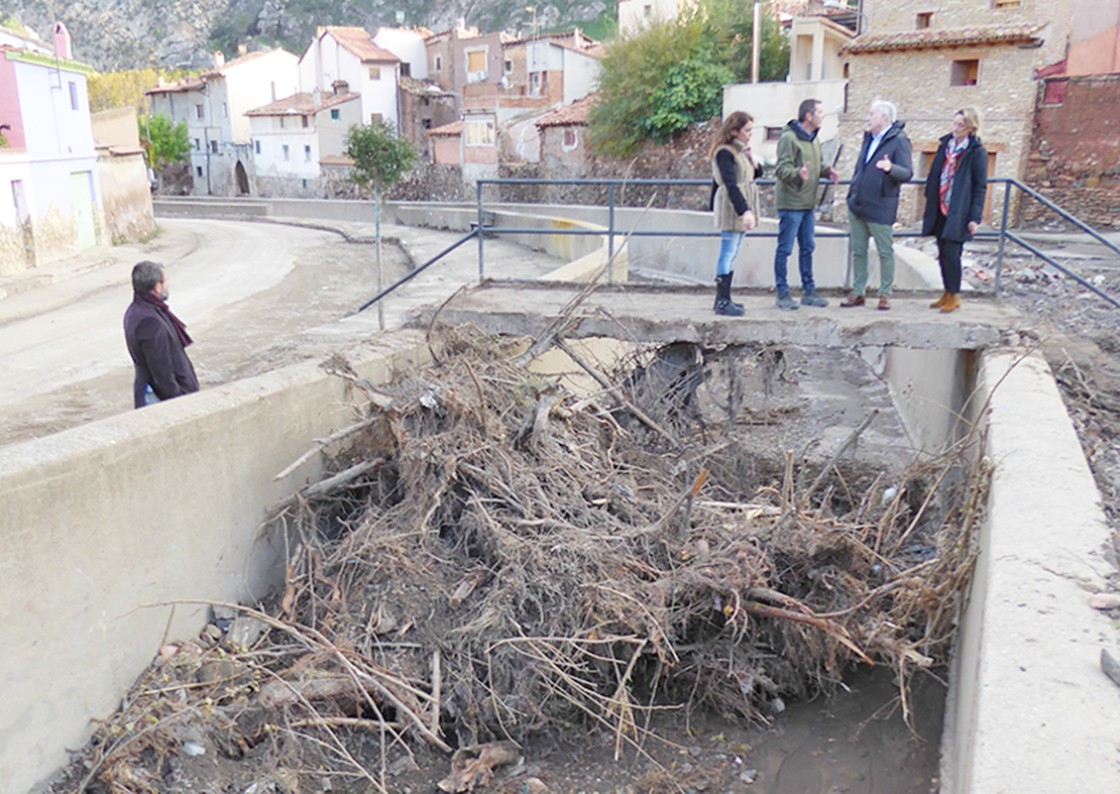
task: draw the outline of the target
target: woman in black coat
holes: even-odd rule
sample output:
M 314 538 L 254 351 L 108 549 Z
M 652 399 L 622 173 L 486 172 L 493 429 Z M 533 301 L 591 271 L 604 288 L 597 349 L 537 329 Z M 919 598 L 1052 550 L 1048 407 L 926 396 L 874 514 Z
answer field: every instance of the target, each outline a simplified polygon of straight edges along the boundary
M 964 108 L 955 114 L 951 133 L 943 137 L 931 165 L 926 184 L 926 203 L 922 234 L 936 236 L 944 291 L 941 298 L 929 305 L 944 312 L 956 311 L 960 307 L 961 259 L 963 244 L 975 234 L 981 219 L 986 193 L 988 157 L 979 137 L 980 118 L 976 108 Z

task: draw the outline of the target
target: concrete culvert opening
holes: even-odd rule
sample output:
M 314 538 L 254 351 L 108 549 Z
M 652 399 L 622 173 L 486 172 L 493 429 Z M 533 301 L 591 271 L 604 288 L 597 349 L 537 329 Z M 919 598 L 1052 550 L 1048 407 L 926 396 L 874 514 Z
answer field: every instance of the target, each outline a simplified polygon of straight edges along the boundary
M 896 733 L 917 719 L 913 689 L 944 677 L 960 604 L 974 565 L 972 537 L 982 518 L 990 473 L 978 433 L 967 430 L 945 455 L 899 452 L 900 423 L 861 355 L 742 345 L 710 350 L 691 344 L 628 348 L 611 358 L 594 356 L 591 345 L 551 340 L 566 362 L 564 377 L 534 371 L 538 351 L 529 341 L 436 324 L 428 337 L 434 363 L 376 389 L 335 361 L 333 371 L 352 380 L 357 420 L 340 438 L 329 478 L 291 498 L 265 531 L 287 551 L 284 583 L 271 600 L 251 608 L 220 604 L 199 640 L 169 644 L 84 751 L 67 778 L 94 791 L 170 791 L 201 774 L 201 757 L 238 790 L 318 790 L 329 780 L 333 790 L 445 790 L 570 790 L 554 779 L 551 789 L 535 789 L 530 749 L 582 735 L 601 736 L 615 757 L 632 761 L 633 791 L 722 790 L 755 784 L 749 759 L 714 767 L 669 763 L 657 749 L 691 744 L 681 731 L 715 713 L 745 724 L 766 725 L 789 704 L 834 692 L 873 665 L 897 698 Z M 941 707 L 936 696 L 919 698 L 920 709 Z M 749 756 L 749 749 L 729 748 L 724 760 Z M 846 393 L 833 379 L 863 386 Z M 501 773 L 526 765 L 514 779 Z

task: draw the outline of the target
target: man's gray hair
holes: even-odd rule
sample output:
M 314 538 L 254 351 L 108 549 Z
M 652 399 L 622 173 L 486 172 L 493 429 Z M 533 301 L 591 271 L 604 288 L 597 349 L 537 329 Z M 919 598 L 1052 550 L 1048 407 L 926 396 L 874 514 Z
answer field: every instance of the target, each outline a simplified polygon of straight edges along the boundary
M 888 123 L 893 124 L 897 118 L 897 110 L 895 105 L 887 100 L 880 99 L 876 99 L 871 102 L 871 110 L 882 113 L 886 116 Z
M 164 267 L 160 264 L 148 260 L 139 262 L 133 267 L 131 275 L 133 289 L 135 293 L 147 293 L 164 280 Z

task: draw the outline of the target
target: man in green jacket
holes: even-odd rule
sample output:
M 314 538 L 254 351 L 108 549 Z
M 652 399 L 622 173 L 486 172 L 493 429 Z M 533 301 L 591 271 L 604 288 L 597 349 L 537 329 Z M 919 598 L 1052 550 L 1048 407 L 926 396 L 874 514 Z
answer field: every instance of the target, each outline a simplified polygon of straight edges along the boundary
M 826 307 L 829 302 L 817 294 L 812 270 L 815 239 L 814 214 L 818 199 L 818 180 L 826 177 L 836 184 L 840 175 L 829 165 L 823 163 L 821 149 L 817 134 L 823 122 L 822 103 L 814 99 L 805 99 L 799 106 L 799 119 L 790 121 L 778 141 L 777 150 L 775 201 L 779 217 L 779 226 L 774 265 L 778 309 L 795 310 L 799 306 L 790 296 L 787 278 L 787 263 L 796 238 L 799 250 L 799 271 L 802 289 L 801 306 Z

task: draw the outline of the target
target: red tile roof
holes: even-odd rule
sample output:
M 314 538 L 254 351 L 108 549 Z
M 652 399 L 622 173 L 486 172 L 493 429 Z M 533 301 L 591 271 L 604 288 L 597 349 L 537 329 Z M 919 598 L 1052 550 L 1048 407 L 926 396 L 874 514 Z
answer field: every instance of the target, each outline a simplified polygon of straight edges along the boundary
M 856 54 L 988 44 L 1009 44 L 1033 42 L 1038 40 L 1037 34 L 1044 25 L 1031 24 L 1011 26 L 983 26 L 949 29 L 930 29 L 892 33 L 872 34 L 862 34 L 843 47 L 841 54 Z
M 373 43 L 371 36 L 364 28 L 356 27 L 328 26 L 323 29 L 323 34 L 328 33 L 345 49 L 360 59 L 363 63 L 372 62 L 388 62 L 395 63 L 400 61 L 397 56 Z
M 555 111 L 544 115 L 536 121 L 536 126 L 540 128 L 564 126 L 588 126 L 587 116 L 590 109 L 597 101 L 597 94 L 592 94 L 562 107 Z
M 245 116 L 269 116 L 310 115 L 331 107 L 360 98 L 360 94 L 352 92 L 337 95 L 333 94 L 321 94 L 319 103 L 315 104 L 313 93 L 302 92 L 292 95 L 263 106 L 246 111 Z
M 461 135 L 464 128 L 464 122 L 460 120 L 438 127 L 427 130 L 429 137 L 438 136 L 452 137 Z

